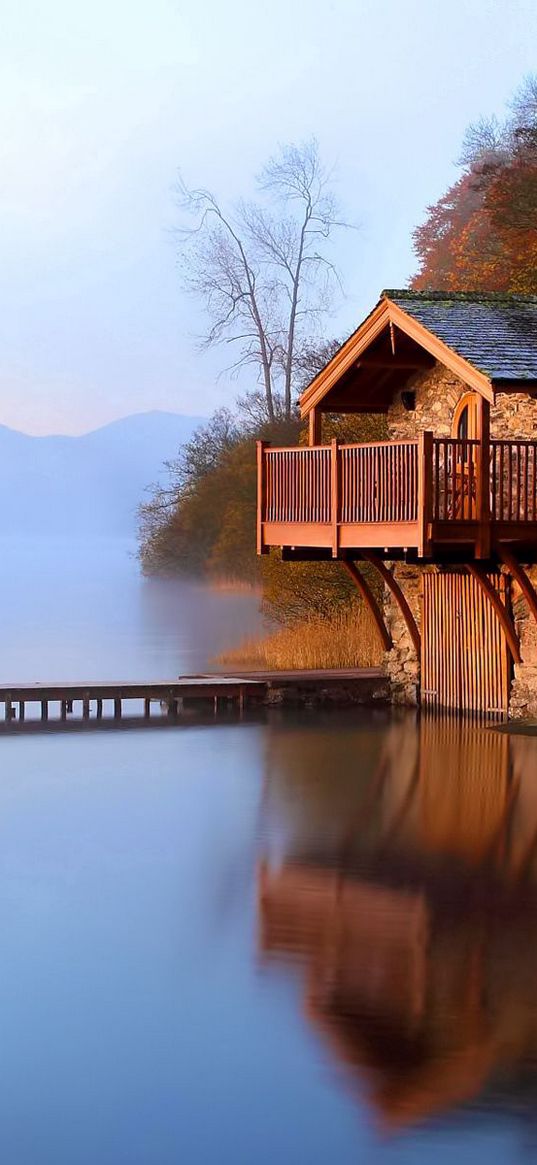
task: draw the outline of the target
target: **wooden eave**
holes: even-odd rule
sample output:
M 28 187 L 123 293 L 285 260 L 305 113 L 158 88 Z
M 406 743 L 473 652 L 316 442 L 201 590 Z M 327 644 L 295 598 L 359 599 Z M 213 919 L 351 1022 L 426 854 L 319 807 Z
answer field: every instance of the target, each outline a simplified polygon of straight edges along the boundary
M 327 365 L 317 375 L 300 397 L 300 417 L 305 418 L 313 408 L 321 406 L 324 399 L 346 373 L 390 324 L 395 326 L 431 356 L 450 370 L 472 389 L 480 393 L 487 401 L 494 402 L 494 392 L 490 378 L 480 371 L 392 301 L 385 296 L 362 324 L 342 346 Z

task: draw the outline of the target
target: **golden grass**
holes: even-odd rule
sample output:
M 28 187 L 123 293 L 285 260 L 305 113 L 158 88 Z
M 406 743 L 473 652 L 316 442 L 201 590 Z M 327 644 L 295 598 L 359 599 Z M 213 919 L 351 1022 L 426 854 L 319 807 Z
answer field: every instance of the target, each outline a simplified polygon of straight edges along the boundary
M 240 668 L 246 670 L 278 670 L 367 667 L 380 665 L 382 650 L 375 627 L 367 610 L 359 607 L 347 611 L 336 613 L 329 619 L 311 618 L 288 628 L 283 628 L 264 637 L 245 640 L 241 645 L 220 655 L 216 662 L 222 666 Z

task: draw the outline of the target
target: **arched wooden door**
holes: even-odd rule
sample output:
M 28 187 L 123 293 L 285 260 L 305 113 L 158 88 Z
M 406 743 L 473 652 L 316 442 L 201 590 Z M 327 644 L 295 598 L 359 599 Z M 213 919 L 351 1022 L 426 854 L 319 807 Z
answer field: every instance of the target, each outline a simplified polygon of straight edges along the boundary
M 476 518 L 477 494 L 476 488 L 477 480 L 477 443 L 479 431 L 479 408 L 480 402 L 477 394 L 469 391 L 461 397 L 455 410 L 452 427 L 452 437 L 455 442 L 453 453 L 455 469 L 455 492 L 453 517 L 467 520 Z
M 467 392 L 460 399 L 455 410 L 452 429 L 452 436 L 462 441 L 477 439 L 478 435 L 478 416 L 479 400 L 477 394 L 473 392 Z
M 504 631 L 490 601 L 473 576 L 465 571 L 424 572 L 423 588 L 421 687 L 423 705 L 492 714 L 508 712 L 511 671 L 511 656 Z M 510 596 L 509 579 L 503 574 L 495 573 L 487 577 L 505 606 L 509 606 Z

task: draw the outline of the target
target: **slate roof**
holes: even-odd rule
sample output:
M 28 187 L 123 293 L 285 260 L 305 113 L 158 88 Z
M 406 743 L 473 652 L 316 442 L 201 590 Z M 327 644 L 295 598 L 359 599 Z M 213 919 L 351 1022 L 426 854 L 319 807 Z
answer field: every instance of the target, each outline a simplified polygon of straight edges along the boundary
M 405 290 L 385 290 L 382 294 L 397 305 L 493 381 L 520 381 L 537 380 L 537 296 L 474 293 L 420 292 Z

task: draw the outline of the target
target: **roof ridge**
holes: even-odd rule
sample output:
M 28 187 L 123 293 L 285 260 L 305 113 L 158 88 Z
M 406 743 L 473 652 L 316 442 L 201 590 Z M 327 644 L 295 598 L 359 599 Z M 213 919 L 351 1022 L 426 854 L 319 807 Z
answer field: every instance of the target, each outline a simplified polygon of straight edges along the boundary
M 406 288 L 396 289 L 382 289 L 380 298 L 434 301 L 484 302 L 497 303 L 526 303 L 537 304 L 537 295 L 520 293 L 468 291 L 414 290 Z

